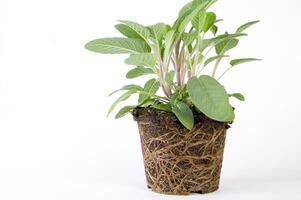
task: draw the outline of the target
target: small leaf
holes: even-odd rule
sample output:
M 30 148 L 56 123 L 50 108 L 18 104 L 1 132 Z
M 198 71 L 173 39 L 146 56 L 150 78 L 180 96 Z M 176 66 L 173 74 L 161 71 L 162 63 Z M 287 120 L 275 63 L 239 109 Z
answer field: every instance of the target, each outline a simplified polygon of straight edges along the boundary
M 86 44 L 85 48 L 91 51 L 99 53 L 108 54 L 126 54 L 131 53 L 129 54 L 145 53 L 150 52 L 150 48 L 149 47 L 144 41 L 140 39 L 126 38 L 104 38 L 100 39 L 94 40 Z
M 129 65 L 141 66 L 152 67 L 152 68 L 155 67 L 156 63 L 156 58 L 153 54 L 149 53 L 144 53 L 140 54 L 132 54 L 129 58 L 125 60 L 125 63 Z
M 150 32 L 147 28 L 142 25 L 135 22 L 123 20 L 120 20 L 120 22 L 124 24 L 130 28 L 134 31 L 142 38 L 147 42 L 148 42 L 148 38 L 150 37 Z
M 213 26 L 216 20 L 216 16 L 215 13 L 211 12 L 207 12 L 209 13 L 206 13 L 206 18 L 205 22 L 203 26 L 203 31 L 206 32 Z
M 155 79 L 150 79 L 152 80 L 147 81 L 145 85 L 144 84 L 144 88 L 143 93 L 140 93 L 138 103 L 139 101 L 139 105 L 140 104 L 144 103 L 147 99 L 155 94 L 158 90 L 160 86 L 160 85 L 159 81 Z
M 193 113 L 187 104 L 186 104 L 183 102 L 179 101 L 172 104 L 172 111 L 176 116 L 179 120 L 187 129 L 192 130 L 192 129 L 194 125 L 194 118 Z
M 214 120 L 222 122 L 229 122 L 233 121 L 235 116 L 234 111 L 232 107 L 229 103 L 229 98 L 223 86 L 217 81 L 212 77 L 205 75 L 203 75 L 198 78 L 197 77 L 193 77 L 188 81 L 187 86 L 188 92 L 192 102 L 198 109 L 208 117 Z
M 109 96 L 111 96 L 116 93 L 120 91 L 126 90 L 130 91 L 128 90 L 135 91 L 139 91 L 143 90 L 143 88 L 137 85 L 127 85 L 123 87 L 122 88 L 115 91 L 109 94 Z
M 201 32 L 202 31 L 204 26 L 206 22 L 206 12 L 203 11 L 202 13 L 202 11 L 196 15 L 191 22 L 193 27 L 199 32 Z
M 120 102 L 127 100 L 132 94 L 137 93 L 134 91 L 129 91 L 127 92 L 122 95 L 113 103 L 108 112 L 107 116 L 111 115 L 110 114 Z
M 218 59 L 226 57 L 230 57 L 226 55 L 219 55 L 217 56 L 211 57 L 206 60 L 204 64 L 204 67 L 208 65 L 212 62 Z
M 175 71 L 169 71 L 166 75 L 165 80 L 168 84 L 169 85 L 173 85 L 174 82 L 173 82 L 175 75 Z
M 166 24 L 162 23 L 158 23 L 158 24 L 153 25 L 149 27 L 151 31 L 152 36 L 153 36 L 157 43 L 161 48 L 163 38 L 165 37 L 168 32 L 169 30 L 170 32 L 170 26 Z
M 245 30 L 253 25 L 259 23 L 257 22 L 261 22 L 257 20 L 258 21 L 252 21 L 245 24 L 244 24 L 237 29 L 236 33 L 241 33 L 245 31 Z
M 210 29 L 210 30 L 214 36 L 216 35 L 218 31 L 218 27 L 215 25 L 213 25 Z
M 126 25 L 122 24 L 118 24 L 116 25 L 115 26 L 115 27 L 120 33 L 129 38 L 131 38 L 144 39 L 132 29 Z
M 139 77 L 144 75 L 155 74 L 153 70 L 154 69 L 142 67 L 138 67 L 136 68 L 135 68 L 131 70 L 126 74 L 126 78 L 131 79 Z
M 219 55 L 223 55 L 225 52 L 234 48 L 238 45 L 239 41 L 238 39 L 234 38 L 229 38 L 231 39 L 226 39 L 220 43 L 215 46 L 216 52 Z
M 233 66 L 233 67 L 237 65 L 249 62 L 257 61 L 261 61 L 261 59 L 251 58 L 243 58 L 239 59 L 235 59 L 230 62 L 231 66 Z
M 171 48 L 174 42 L 174 38 L 175 34 L 174 30 L 172 30 L 168 32 L 165 38 L 165 44 L 164 57 L 163 57 L 165 61 L 167 61 L 169 54 L 171 50 Z
M 134 111 L 132 110 L 136 107 L 134 106 L 126 106 L 124 107 L 116 114 L 115 119 L 118 119 L 123 117 L 128 114 L 132 111 Z
M 233 93 L 235 94 L 231 94 L 228 96 L 233 97 L 241 101 L 245 101 L 245 97 L 240 93 Z
M 195 40 L 198 35 L 198 33 L 196 32 L 191 32 L 189 33 L 183 33 L 182 38 L 186 46 L 188 46 L 193 43 L 194 39 Z
M 168 112 L 172 112 L 172 109 L 170 104 L 169 103 L 167 104 L 156 101 L 156 103 L 155 101 L 152 105 L 153 108 L 164 111 Z

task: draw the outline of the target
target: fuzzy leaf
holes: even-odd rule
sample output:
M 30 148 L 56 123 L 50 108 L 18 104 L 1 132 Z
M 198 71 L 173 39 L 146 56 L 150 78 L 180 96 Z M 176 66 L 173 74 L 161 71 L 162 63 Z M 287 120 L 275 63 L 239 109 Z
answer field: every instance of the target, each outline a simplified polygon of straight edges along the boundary
M 134 111 L 132 110 L 136 107 L 134 106 L 126 106 L 124 107 L 116 114 L 115 119 L 118 119 L 123 117 L 128 114 L 132 111 Z
M 261 61 L 261 59 L 251 58 L 243 58 L 239 59 L 235 59 L 230 62 L 231 66 L 233 66 L 233 67 L 237 65 L 249 62 L 257 61 Z
M 210 30 L 214 36 L 216 35 L 218 31 L 218 27 L 215 25 L 213 25 L 210 29 Z
M 229 38 L 231 39 L 226 39 L 215 46 L 216 52 L 218 55 L 222 55 L 227 51 L 234 48 L 238 45 L 239 40 L 235 38 Z
M 169 54 L 171 50 L 171 48 L 174 42 L 174 38 L 175 34 L 174 30 L 172 30 L 168 32 L 165 38 L 165 44 L 164 57 L 163 57 L 165 61 L 167 61 Z
M 206 21 L 206 12 L 203 11 L 202 13 L 202 11 L 196 15 L 191 22 L 192 22 L 192 26 L 199 32 L 201 32 L 202 31 Z
M 111 96 L 116 93 L 120 91 L 126 90 L 130 91 L 128 90 L 135 91 L 139 91 L 143 90 L 143 88 L 137 85 L 127 85 L 109 94 L 109 96 Z
M 194 118 L 193 113 L 187 104 L 186 104 L 183 102 L 179 101 L 172 104 L 172 111 L 176 116 L 179 120 L 187 129 L 192 130 L 192 129 L 194 125 Z
M 149 27 L 151 31 L 151 33 L 154 38 L 159 46 L 162 44 L 162 41 L 165 36 L 168 32 L 169 30 L 170 32 L 170 26 L 166 24 L 162 23 L 158 23 L 158 24 L 153 25 Z
M 126 78 L 131 79 L 146 75 L 153 74 L 155 74 L 153 70 L 154 69 L 142 67 L 138 67 L 136 68 L 135 68 L 131 70 L 126 74 Z
M 205 22 L 203 26 L 203 31 L 206 32 L 213 26 L 216 20 L 216 16 L 215 13 L 211 12 L 207 12 L 209 13 L 206 13 L 206 17 Z
M 167 104 L 156 101 L 156 103 L 155 101 L 152 105 L 152 107 L 156 109 L 161 110 L 168 112 L 172 112 L 172 109 L 170 104 L 169 103 Z
M 193 76 L 188 82 L 187 87 L 190 98 L 194 105 L 202 112 L 208 117 L 217 121 L 225 122 L 229 122 L 233 121 L 235 116 L 233 109 L 229 103 L 229 98 L 223 86 L 219 83 L 215 79 L 207 75 L 203 75 L 198 78 Z
M 130 54 L 145 53 L 150 52 L 150 48 L 149 47 L 144 41 L 140 39 L 126 38 L 104 38 L 100 39 L 94 40 L 86 44 L 85 48 L 91 51 L 99 53 L 108 54 Z
M 261 22 L 257 20 L 258 21 L 252 21 L 244 24 L 237 29 L 236 33 L 241 33 L 245 31 L 247 29 L 253 25 L 259 23 L 257 22 Z
M 141 66 L 152 67 L 152 68 L 155 67 L 156 63 L 156 58 L 153 54 L 149 53 L 144 53 L 140 54 L 132 54 L 129 58 L 125 60 L 125 63 L 129 65 Z
M 150 79 L 152 80 L 147 81 L 145 85 L 144 86 L 143 94 L 142 92 L 139 96 L 139 101 L 138 99 L 139 104 L 141 104 L 146 101 L 149 97 L 153 96 L 158 90 L 160 86 L 160 85 L 159 81 L 155 79 Z
M 132 94 L 136 93 L 136 91 L 129 91 L 127 92 L 122 95 L 113 103 L 108 112 L 107 116 L 111 115 L 110 114 L 120 102 L 126 101 Z
M 196 32 L 190 32 L 188 33 L 183 33 L 182 38 L 186 46 L 188 46 L 193 43 L 193 42 L 196 38 L 198 35 L 198 33 Z
M 142 25 L 135 22 L 123 20 L 120 20 L 120 22 L 124 24 L 130 28 L 134 31 L 142 38 L 147 42 L 148 42 L 148 38 L 150 37 L 150 32 L 147 28 Z
M 233 93 L 235 94 L 231 94 L 228 96 L 233 97 L 241 101 L 245 101 L 245 97 L 240 93 Z
M 226 55 L 219 55 L 217 56 L 211 57 L 206 60 L 204 64 L 204 67 L 208 65 L 212 62 L 218 59 L 226 57 L 230 57 Z
M 115 26 L 115 27 L 120 33 L 129 38 L 132 38 L 143 39 L 139 34 L 129 27 L 127 25 L 123 24 L 118 24 L 116 25 Z

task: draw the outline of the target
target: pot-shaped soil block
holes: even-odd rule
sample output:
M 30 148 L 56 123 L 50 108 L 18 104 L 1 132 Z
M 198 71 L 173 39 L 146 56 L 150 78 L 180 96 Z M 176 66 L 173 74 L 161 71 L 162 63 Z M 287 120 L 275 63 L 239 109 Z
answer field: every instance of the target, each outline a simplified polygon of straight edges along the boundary
M 152 191 L 165 194 L 183 195 L 187 195 L 191 193 L 209 193 L 215 191 L 219 188 L 219 184 L 222 165 L 224 148 L 227 128 L 229 127 L 227 123 L 216 122 L 199 113 L 195 112 L 195 125 L 192 131 L 185 129 L 173 114 L 151 108 L 136 108 L 133 112 L 134 118 L 138 123 L 143 153 L 147 185 Z

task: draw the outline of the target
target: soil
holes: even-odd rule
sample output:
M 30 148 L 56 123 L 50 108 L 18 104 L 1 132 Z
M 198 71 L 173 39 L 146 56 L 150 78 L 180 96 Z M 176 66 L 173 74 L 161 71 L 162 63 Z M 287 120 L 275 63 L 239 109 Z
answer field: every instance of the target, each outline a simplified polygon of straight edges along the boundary
M 165 194 L 186 195 L 193 193 L 207 193 L 212 192 L 218 189 L 222 164 L 226 133 L 227 130 L 230 126 L 226 123 L 218 122 L 208 118 L 205 115 L 194 110 L 195 125 L 193 130 L 189 131 L 179 122 L 174 114 L 152 108 L 136 108 L 133 112 L 134 120 L 138 122 L 144 160 L 147 185 L 152 191 Z

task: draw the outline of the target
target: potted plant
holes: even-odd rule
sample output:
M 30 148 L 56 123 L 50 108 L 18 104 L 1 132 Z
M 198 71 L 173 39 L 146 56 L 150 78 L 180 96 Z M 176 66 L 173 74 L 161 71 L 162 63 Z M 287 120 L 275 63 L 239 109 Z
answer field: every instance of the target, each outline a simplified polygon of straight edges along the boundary
M 218 28 L 217 23 L 223 20 L 218 19 L 215 13 L 206 11 L 216 0 L 194 0 L 181 8 L 178 18 L 172 26 L 164 23 L 158 23 L 147 27 L 131 21 L 122 21 L 114 27 L 126 37 L 103 38 L 94 40 L 86 44 L 87 49 L 94 52 L 106 54 L 130 54 L 125 63 L 135 67 L 126 74 L 127 79 L 133 79 L 145 75 L 150 75 L 155 77 L 146 81 L 143 87 L 138 85 L 127 85 L 112 93 L 123 92 L 121 96 L 115 101 L 109 110 L 109 115 L 120 102 L 127 100 L 130 96 L 138 94 L 138 105 L 124 107 L 117 113 L 116 118 L 120 118 L 131 112 L 138 124 L 141 140 L 147 182 L 147 186 L 155 192 L 166 194 L 176 194 L 183 195 L 193 193 L 209 193 L 218 189 L 222 164 L 226 133 L 235 116 L 234 109 L 229 102 L 229 98 L 233 97 L 244 102 L 244 96 L 240 93 L 228 94 L 219 81 L 230 69 L 242 63 L 259 60 L 252 58 L 231 59 L 229 68 L 221 73 L 219 66 L 222 60 L 229 57 L 227 53 L 238 45 L 240 38 L 246 36 L 245 30 L 259 21 L 249 22 L 241 26 L 233 33 L 218 34 Z M 211 70 L 208 76 L 203 70 Z

